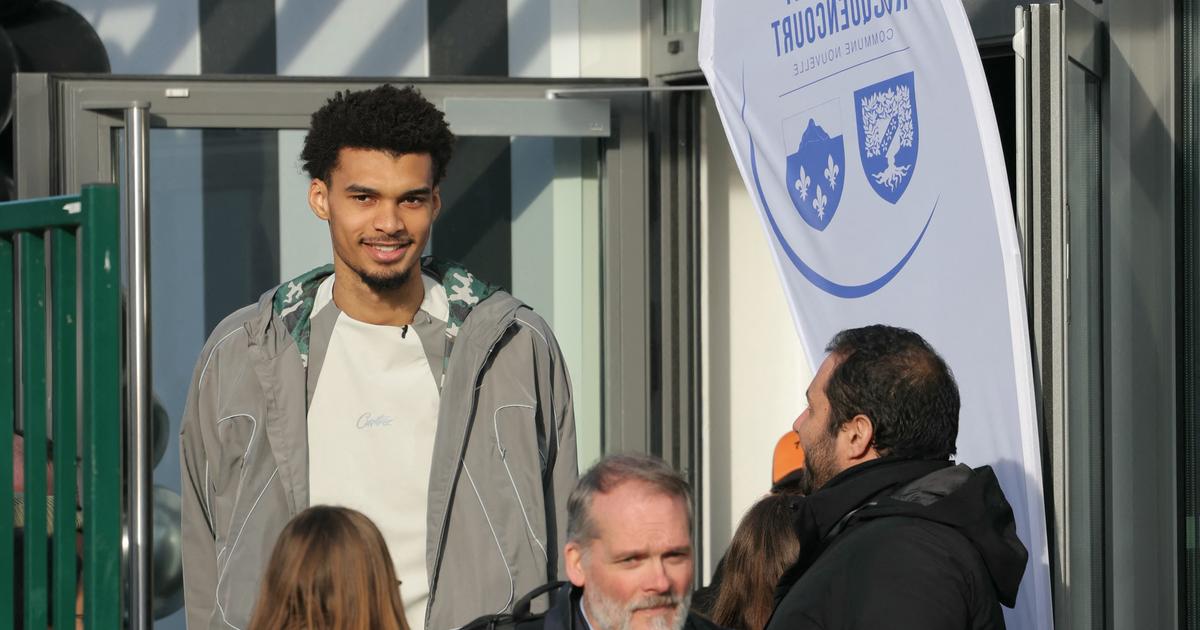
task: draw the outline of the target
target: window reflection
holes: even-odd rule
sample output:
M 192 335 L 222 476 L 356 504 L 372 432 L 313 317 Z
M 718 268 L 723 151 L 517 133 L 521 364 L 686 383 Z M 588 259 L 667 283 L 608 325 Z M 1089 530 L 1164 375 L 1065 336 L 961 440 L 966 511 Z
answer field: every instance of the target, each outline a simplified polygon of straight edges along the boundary
M 700 23 L 700 0 L 663 0 L 663 7 L 665 34 L 670 35 L 683 33 L 698 32 Z

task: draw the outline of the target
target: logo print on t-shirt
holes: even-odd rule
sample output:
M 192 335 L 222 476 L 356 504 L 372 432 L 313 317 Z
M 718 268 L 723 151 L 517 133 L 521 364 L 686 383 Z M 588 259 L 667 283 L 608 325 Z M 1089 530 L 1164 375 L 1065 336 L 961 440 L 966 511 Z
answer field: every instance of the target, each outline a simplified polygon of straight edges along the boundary
M 386 427 L 391 426 L 394 420 L 391 416 L 383 415 L 374 415 L 370 412 L 365 412 L 356 420 L 356 427 L 359 429 L 368 429 L 380 427 Z

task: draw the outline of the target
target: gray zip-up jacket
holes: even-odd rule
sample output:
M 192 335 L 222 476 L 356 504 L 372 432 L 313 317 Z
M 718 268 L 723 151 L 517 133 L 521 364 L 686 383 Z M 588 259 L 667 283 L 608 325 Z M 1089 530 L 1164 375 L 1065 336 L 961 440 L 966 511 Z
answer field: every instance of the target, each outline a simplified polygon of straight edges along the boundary
M 518 596 L 558 576 L 566 521 L 566 499 L 577 478 L 574 418 L 568 375 L 562 354 L 546 322 L 510 295 L 481 283 L 463 268 L 426 259 L 423 271 L 442 280 L 450 302 L 450 321 L 443 326 L 421 311 L 413 322 L 443 388 L 428 493 L 426 559 L 431 593 L 425 620 L 409 620 L 413 628 L 454 629 L 481 615 L 507 610 Z M 219 324 L 204 347 L 195 370 L 181 429 L 183 559 L 187 621 L 190 628 L 245 628 L 252 612 L 261 579 L 278 535 L 292 516 L 309 506 L 307 411 L 337 315 L 337 308 L 311 313 L 317 286 L 332 270 L 325 266 L 265 293 L 258 303 L 235 312 Z

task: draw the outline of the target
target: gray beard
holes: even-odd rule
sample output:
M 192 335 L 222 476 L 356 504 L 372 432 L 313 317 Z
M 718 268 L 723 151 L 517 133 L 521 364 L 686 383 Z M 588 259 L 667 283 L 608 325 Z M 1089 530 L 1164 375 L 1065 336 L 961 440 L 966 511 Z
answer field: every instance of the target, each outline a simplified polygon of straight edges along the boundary
M 632 630 L 632 614 L 640 609 L 660 606 L 665 604 L 674 605 L 674 615 L 670 620 L 662 615 L 653 617 L 650 630 L 681 630 L 686 622 L 691 596 L 691 592 L 681 598 L 670 596 L 660 596 L 640 599 L 629 603 L 624 603 L 613 600 L 598 592 L 590 593 L 585 587 L 584 598 L 588 620 L 592 626 L 591 630 Z

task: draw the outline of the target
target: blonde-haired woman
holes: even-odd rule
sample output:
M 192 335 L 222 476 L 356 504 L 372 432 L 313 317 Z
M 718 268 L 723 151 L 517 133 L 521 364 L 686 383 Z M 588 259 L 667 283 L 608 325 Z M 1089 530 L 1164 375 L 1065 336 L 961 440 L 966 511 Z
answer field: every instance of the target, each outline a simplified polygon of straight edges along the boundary
M 385 540 L 375 525 L 364 514 L 348 508 L 329 506 L 315 506 L 301 512 L 288 523 L 275 545 L 249 626 L 250 630 L 410 630 L 405 618 L 397 580 Z

